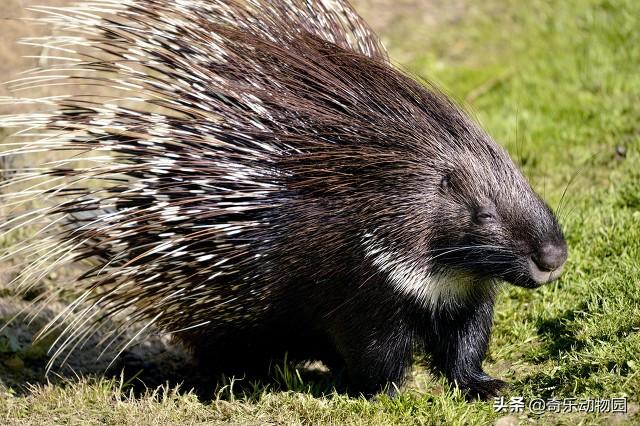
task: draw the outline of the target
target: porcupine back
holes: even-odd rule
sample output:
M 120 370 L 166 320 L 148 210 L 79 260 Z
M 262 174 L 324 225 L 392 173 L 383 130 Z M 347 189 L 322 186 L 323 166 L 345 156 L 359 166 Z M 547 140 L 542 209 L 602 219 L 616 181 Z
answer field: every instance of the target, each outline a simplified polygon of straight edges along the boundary
M 60 317 L 68 317 L 57 343 L 59 350 L 73 348 L 100 329 L 105 317 L 120 317 L 121 328 L 110 332 L 112 337 L 134 321 L 172 333 L 205 325 L 260 321 L 262 311 L 269 310 L 268 296 L 287 278 L 302 274 L 303 265 L 287 262 L 288 252 L 303 252 L 316 233 L 331 234 L 331 224 L 320 224 L 308 200 L 323 197 L 338 215 L 350 205 L 366 206 L 368 201 L 360 192 L 359 170 L 394 165 L 397 173 L 410 173 L 410 168 L 397 168 L 416 147 L 423 134 L 449 113 L 448 132 L 468 124 L 447 102 L 392 68 L 378 39 L 345 1 L 225 1 L 101 0 L 66 8 L 39 7 L 44 22 L 55 26 L 58 35 L 26 42 L 48 46 L 52 64 L 46 69 L 36 69 L 10 84 L 14 90 L 58 85 L 68 94 L 40 99 L 7 99 L 7 103 L 26 102 L 38 107 L 37 113 L 2 117 L 0 126 L 29 129 L 17 136 L 37 136 L 2 154 L 28 158 L 38 152 L 62 152 L 62 158 L 21 172 L 4 187 L 23 186 L 3 195 L 8 214 L 0 231 L 9 233 L 31 224 L 38 228 L 34 236 L 10 248 L 2 257 L 19 257 L 27 263 L 15 280 L 16 287 L 25 290 L 59 266 L 85 259 L 90 266 L 74 283 L 80 296 Z M 326 258 L 338 257 L 348 242 L 337 243 L 325 249 Z M 391 140 L 398 149 L 392 153 L 387 149 Z M 288 264 L 287 272 L 273 266 Z

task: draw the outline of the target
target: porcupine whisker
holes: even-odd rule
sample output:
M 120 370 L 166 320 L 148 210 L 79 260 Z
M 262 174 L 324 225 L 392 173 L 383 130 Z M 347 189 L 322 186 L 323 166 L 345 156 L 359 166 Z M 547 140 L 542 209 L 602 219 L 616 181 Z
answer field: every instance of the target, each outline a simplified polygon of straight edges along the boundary
M 504 246 L 491 245 L 483 244 L 479 244 L 477 245 L 458 246 L 454 246 L 439 248 L 431 249 L 430 252 L 444 251 L 453 250 L 463 250 L 484 249 L 488 249 L 500 251 L 501 250 L 507 251 L 512 249 Z
M 484 248 L 482 249 L 490 248 L 494 250 L 498 250 L 500 248 L 493 246 L 465 246 L 461 247 L 458 247 L 450 249 L 444 249 L 447 250 L 435 256 L 431 257 L 431 260 L 434 260 L 445 255 L 460 251 L 466 251 L 478 248 Z

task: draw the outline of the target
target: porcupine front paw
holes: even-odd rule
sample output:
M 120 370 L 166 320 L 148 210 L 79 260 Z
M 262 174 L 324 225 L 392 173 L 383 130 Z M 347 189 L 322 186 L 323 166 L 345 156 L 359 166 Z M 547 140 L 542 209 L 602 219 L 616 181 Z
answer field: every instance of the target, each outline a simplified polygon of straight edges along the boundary
M 457 381 L 457 384 L 460 390 L 464 393 L 467 400 L 488 400 L 499 395 L 502 391 L 508 387 L 508 383 L 502 380 L 490 377 L 490 376 L 483 374 L 481 377 L 467 380 Z

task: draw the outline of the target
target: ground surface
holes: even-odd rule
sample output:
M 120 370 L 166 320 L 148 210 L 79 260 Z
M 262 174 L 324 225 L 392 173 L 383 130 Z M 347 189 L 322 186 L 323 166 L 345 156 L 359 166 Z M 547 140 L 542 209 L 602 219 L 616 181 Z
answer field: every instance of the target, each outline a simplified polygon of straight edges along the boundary
M 573 412 L 536 414 L 527 408 L 513 413 L 497 412 L 491 402 L 467 403 L 440 378 L 429 375 L 418 360 L 411 386 L 393 401 L 383 398 L 373 402 L 336 395 L 317 397 L 319 384 L 302 380 L 290 368 L 277 370 L 277 383 L 258 387 L 240 396 L 231 384 L 205 396 L 202 392 L 186 392 L 194 380 L 186 355 L 166 350 L 167 341 L 157 338 L 146 348 L 133 348 L 122 363 L 140 374 L 151 389 L 141 397 L 137 380 L 100 379 L 87 373 L 104 370 L 89 349 L 70 361 L 74 369 L 50 376 L 53 384 L 24 387 L 24 382 L 44 383 L 45 343 L 32 345 L 30 339 L 38 324 L 60 308 L 49 305 L 33 326 L 16 325 L 0 333 L 0 423 L 51 424 L 63 423 L 102 424 L 232 423 L 249 424 L 512 424 L 605 424 L 640 423 L 637 413 L 640 396 L 640 108 L 640 21 L 640 1 L 586 0 L 543 1 L 489 0 L 424 1 L 358 0 L 356 5 L 382 36 L 396 62 L 421 77 L 433 79 L 467 107 L 499 142 L 507 147 L 542 195 L 558 210 L 570 244 L 570 259 L 562 279 L 534 292 L 505 286 L 500 296 L 486 369 L 512 383 L 505 399 L 522 396 L 526 404 L 536 398 L 576 399 L 627 397 L 627 414 Z M 0 52 L 0 78 L 4 80 L 34 60 L 16 61 L 18 51 L 9 44 L 27 27 L 14 20 L 28 2 L 3 1 Z M 9 296 L 2 298 L 0 317 L 5 319 L 26 303 Z M 156 381 L 169 379 L 168 387 L 155 389 Z M 186 383 L 177 391 L 174 386 L 183 379 Z M 83 373 L 87 378 L 78 379 L 72 371 Z

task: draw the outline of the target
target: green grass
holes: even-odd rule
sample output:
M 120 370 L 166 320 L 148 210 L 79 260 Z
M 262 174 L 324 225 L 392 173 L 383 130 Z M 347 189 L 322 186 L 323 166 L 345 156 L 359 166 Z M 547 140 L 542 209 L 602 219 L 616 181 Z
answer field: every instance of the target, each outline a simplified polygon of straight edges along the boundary
M 419 76 L 435 79 L 448 93 L 467 105 L 487 130 L 510 150 L 536 188 L 554 208 L 560 206 L 560 215 L 570 246 L 570 259 L 562 279 L 534 292 L 506 286 L 499 296 L 487 370 L 511 382 L 507 396 L 523 396 L 527 402 L 533 398 L 605 398 L 627 396 L 631 413 L 625 416 L 573 413 L 535 415 L 527 410 L 510 415 L 524 423 L 563 424 L 609 424 L 613 422 L 640 423 L 637 413 L 640 394 L 640 143 L 640 1 L 582 0 L 546 1 L 486 0 L 471 7 L 457 22 L 429 31 L 429 52 L 416 52 L 402 35 L 408 31 L 390 29 L 385 39 L 391 50 L 407 58 L 404 66 Z M 202 402 L 193 394 L 166 388 L 133 398 L 119 381 L 87 379 L 36 388 L 20 397 L 5 389 L 0 402 L 0 422 L 60 423 L 73 422 L 124 424 L 186 423 L 317 424 L 487 424 L 509 413 L 496 413 L 490 402 L 467 403 L 439 377 L 431 377 L 418 365 L 412 386 L 395 399 L 369 401 L 337 395 L 315 398 L 294 371 L 280 371 L 282 392 L 259 386 L 244 396 L 226 386 L 212 402 Z

